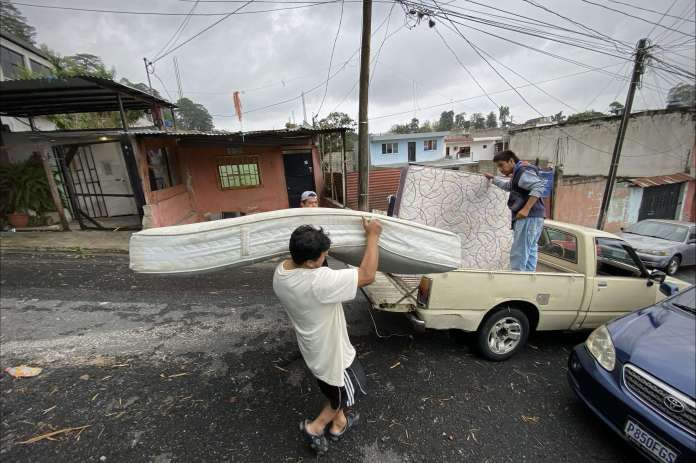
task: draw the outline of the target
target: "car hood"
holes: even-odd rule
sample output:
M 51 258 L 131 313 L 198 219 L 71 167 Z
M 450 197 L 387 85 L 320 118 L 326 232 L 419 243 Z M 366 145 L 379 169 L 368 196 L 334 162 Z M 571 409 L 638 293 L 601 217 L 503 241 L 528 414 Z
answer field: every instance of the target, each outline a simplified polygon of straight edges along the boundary
M 658 304 L 616 320 L 608 325 L 617 353 L 618 359 L 623 363 L 630 363 L 691 397 L 696 397 L 696 321 L 693 315 L 680 309 L 670 307 L 666 304 Z
M 673 241 L 657 238 L 627 233 L 620 234 L 621 238 L 628 242 L 630 245 L 636 249 L 665 250 L 678 246 L 680 243 Z

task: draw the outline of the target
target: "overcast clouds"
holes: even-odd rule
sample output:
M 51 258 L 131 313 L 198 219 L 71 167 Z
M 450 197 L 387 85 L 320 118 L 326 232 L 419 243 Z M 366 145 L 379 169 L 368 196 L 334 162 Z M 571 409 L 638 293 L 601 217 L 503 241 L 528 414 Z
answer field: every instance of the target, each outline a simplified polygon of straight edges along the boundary
M 234 16 L 155 64 L 155 71 L 175 100 L 177 88 L 171 57 L 176 56 L 180 64 L 184 95 L 205 105 L 215 117 L 215 126 L 222 129 L 240 130 L 233 116 L 231 93 L 240 89 L 245 112 L 297 96 L 324 81 L 339 17 L 340 3 L 291 10 Z M 403 27 L 405 15 L 397 4 L 389 22 L 389 32 L 398 31 L 386 41 L 378 59 L 370 93 L 370 132 L 379 132 L 413 117 L 435 120 L 443 110 L 487 113 L 496 107 L 485 97 L 456 102 L 482 93 L 426 21 L 413 29 Z M 146 80 L 142 57 L 152 58 L 178 28 L 183 16 L 149 16 L 49 10 L 17 5 L 37 31 L 37 40 L 64 55 L 85 52 L 101 56 L 106 64 L 116 68 L 117 76 L 141 82 Z M 509 31 L 468 23 L 504 37 L 625 76 L 622 81 L 596 71 L 539 85 L 568 107 L 529 86 L 519 90 L 543 114 L 570 113 L 589 107 L 603 112 L 616 97 L 623 103 L 630 67 L 624 60 Z M 463 27 L 469 39 L 496 59 L 535 83 L 586 70 L 580 67 Z M 653 25 L 576 0 L 535 0 L 539 3 L 609 36 L 633 44 L 650 32 Z M 357 118 L 357 85 L 359 58 L 357 54 L 331 81 L 320 118 L 335 109 Z M 29 3 L 89 8 L 187 13 L 193 3 L 178 0 L 122 1 L 95 0 L 25 0 Z M 463 39 L 444 27 L 446 21 L 436 20 L 438 29 L 463 62 L 489 93 L 507 90 L 507 85 L 476 55 Z M 341 31 L 336 47 L 332 74 L 360 47 L 361 4 L 346 3 Z M 293 114 L 298 123 L 302 121 L 302 105 L 299 99 L 273 108 L 245 114 L 244 130 L 281 128 Z M 480 0 L 495 7 L 574 29 L 574 25 L 520 0 L 502 0 L 492 3 Z M 491 95 L 498 105 L 508 105 L 516 123 L 538 115 L 511 90 Z M 664 98 L 656 90 L 644 87 L 636 97 L 635 108 L 664 107 Z M 219 18 L 214 16 L 194 16 L 180 37 L 188 38 Z M 196 13 L 231 12 L 241 4 L 200 2 Z M 661 16 L 605 0 L 592 0 L 657 22 Z M 324 90 L 323 86 L 306 94 L 308 119 L 318 110 Z M 689 38 L 658 27 L 649 36 L 664 44 Z M 373 5 L 373 31 L 385 20 L 392 4 L 383 2 Z M 693 0 L 677 0 L 669 14 L 682 17 L 686 12 L 693 21 Z M 695 23 L 667 17 L 662 23 L 693 35 Z M 647 8 L 665 11 L 673 1 L 623 0 Z M 479 16 L 488 16 L 473 10 L 495 12 L 462 0 L 456 0 L 447 8 L 462 7 Z M 527 82 L 506 68 L 492 62 L 515 87 Z M 662 87 L 664 93 L 670 86 L 650 69 L 644 82 Z M 386 25 L 372 37 L 373 59 L 384 37 Z M 668 54 L 669 60 L 693 71 L 694 61 Z M 284 5 L 261 3 L 247 6 L 242 11 L 276 8 Z M 694 58 L 694 42 L 678 53 Z M 155 79 L 152 84 L 165 96 L 162 84 Z M 379 117 L 395 113 L 404 113 L 393 117 Z

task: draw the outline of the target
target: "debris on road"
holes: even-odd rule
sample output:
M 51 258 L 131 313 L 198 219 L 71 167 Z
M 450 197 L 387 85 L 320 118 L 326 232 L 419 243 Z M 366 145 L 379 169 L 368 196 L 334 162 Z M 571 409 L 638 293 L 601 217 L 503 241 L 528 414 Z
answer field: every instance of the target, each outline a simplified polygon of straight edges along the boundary
M 29 444 L 37 442 L 45 439 L 52 440 L 56 440 L 52 438 L 58 435 L 72 432 L 79 431 L 76 437 L 86 428 L 90 427 L 90 425 L 85 425 L 85 426 L 65 428 L 55 431 L 50 432 L 36 436 L 24 441 L 18 443 L 23 444 Z
M 24 365 L 19 366 L 6 368 L 5 371 L 13 377 L 16 378 L 25 378 L 38 376 L 42 371 L 44 369 L 37 367 L 32 367 Z
M 161 377 L 165 379 L 169 379 L 179 377 L 191 375 L 191 373 L 189 372 L 182 372 L 184 373 L 179 373 L 171 375 L 166 375 L 163 373 L 160 374 Z
M 522 415 L 521 417 L 523 422 L 527 423 L 531 423 L 535 424 L 539 423 L 540 419 L 540 417 L 536 416 L 530 416 Z

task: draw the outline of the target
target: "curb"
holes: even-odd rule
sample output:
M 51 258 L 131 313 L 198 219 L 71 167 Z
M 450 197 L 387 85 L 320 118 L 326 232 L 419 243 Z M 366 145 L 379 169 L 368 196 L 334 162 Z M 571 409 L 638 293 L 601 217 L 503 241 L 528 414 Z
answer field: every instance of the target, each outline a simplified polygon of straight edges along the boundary
M 63 247 L 30 246 L 0 246 L 0 252 L 50 252 L 65 253 L 80 254 L 97 255 L 102 254 L 111 255 L 115 254 L 124 255 L 128 255 L 128 250 L 115 248 L 114 249 L 102 248 Z

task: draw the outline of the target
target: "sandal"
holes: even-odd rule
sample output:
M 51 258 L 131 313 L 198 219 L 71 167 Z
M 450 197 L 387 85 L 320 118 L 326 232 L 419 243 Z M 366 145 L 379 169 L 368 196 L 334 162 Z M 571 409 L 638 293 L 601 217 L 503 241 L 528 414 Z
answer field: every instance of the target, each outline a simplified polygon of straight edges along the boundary
M 315 435 L 310 433 L 307 429 L 307 425 L 310 420 L 305 420 L 300 423 L 300 430 L 302 434 L 304 442 L 310 446 L 318 455 L 322 455 L 329 451 L 329 443 L 324 435 Z
M 344 428 L 340 433 L 336 434 L 330 431 L 330 426 L 327 433 L 329 437 L 333 442 L 337 442 L 343 438 L 347 431 L 356 426 L 359 422 L 360 416 L 358 413 L 348 412 L 346 415 L 346 424 Z

